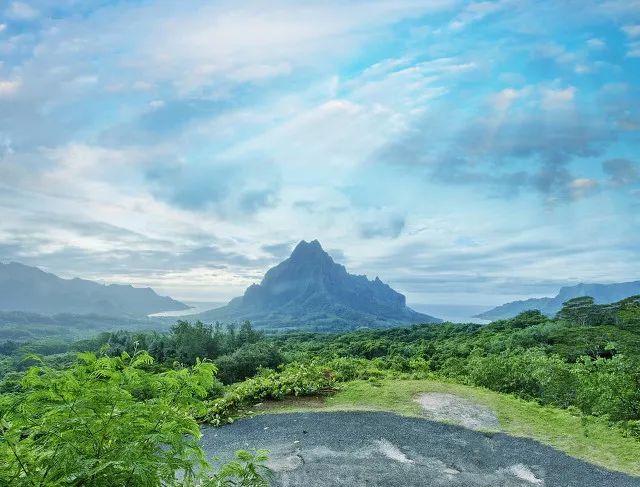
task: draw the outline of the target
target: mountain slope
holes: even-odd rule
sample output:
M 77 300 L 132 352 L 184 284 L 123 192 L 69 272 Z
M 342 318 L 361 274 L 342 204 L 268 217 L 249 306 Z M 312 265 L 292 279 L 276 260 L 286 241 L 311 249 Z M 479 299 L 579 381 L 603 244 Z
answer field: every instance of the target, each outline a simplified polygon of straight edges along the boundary
M 535 298 L 507 303 L 477 315 L 478 318 L 493 320 L 510 318 L 526 310 L 537 309 L 549 316 L 555 315 L 561 308 L 563 303 L 568 300 L 577 297 L 592 296 L 597 304 L 609 304 L 640 293 L 640 281 L 622 283 L 608 284 L 580 284 L 573 286 L 562 287 L 556 297 Z
M 365 326 L 379 327 L 413 323 L 440 322 L 437 318 L 417 312 L 406 306 L 405 296 L 395 291 L 377 278 L 371 282 L 364 276 L 350 275 L 342 265 L 336 263 L 322 248 L 318 240 L 310 242 L 303 241 L 298 244 L 289 258 L 267 271 L 261 283 L 249 286 L 242 297 L 233 299 L 227 306 L 198 315 L 199 319 L 209 320 L 232 321 L 249 320 L 258 326 L 277 328 L 296 327 L 309 329 L 350 328 Z
M 80 279 L 64 279 L 36 268 L 13 262 L 8 264 L 0 264 L 0 311 L 21 311 L 51 315 L 62 313 L 85 314 L 96 314 L 112 316 L 143 316 L 157 312 L 189 309 L 186 305 L 168 297 L 159 296 L 151 288 L 135 288 L 129 285 L 103 285 L 92 281 Z

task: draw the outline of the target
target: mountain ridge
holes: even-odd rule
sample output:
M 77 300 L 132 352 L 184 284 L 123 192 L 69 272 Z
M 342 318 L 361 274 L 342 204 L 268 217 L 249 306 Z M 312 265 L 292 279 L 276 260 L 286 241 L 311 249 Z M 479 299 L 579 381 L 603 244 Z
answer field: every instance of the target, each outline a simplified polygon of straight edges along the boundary
M 341 328 L 350 329 L 361 326 L 380 327 L 423 322 L 437 323 L 441 320 L 413 310 L 406 305 L 406 297 L 378 279 L 370 280 L 365 276 L 349 274 L 344 266 L 335 262 L 316 240 L 309 242 L 303 240 L 295 247 L 290 257 L 268 270 L 259 284 L 253 284 L 247 288 L 243 296 L 232 299 L 228 305 L 196 315 L 199 319 L 212 320 L 250 320 L 255 325 L 264 327 Z
M 137 288 L 130 285 L 112 284 L 104 285 L 97 282 L 79 278 L 65 279 L 41 269 L 16 262 L 0 263 L 0 311 L 20 311 L 38 313 L 49 316 L 66 313 L 79 314 L 96 314 L 116 316 L 145 316 L 155 312 L 185 310 L 190 308 L 186 305 L 169 297 L 158 295 L 152 288 Z
M 593 297 L 596 304 L 609 304 L 634 295 L 640 294 L 640 280 L 620 283 L 605 284 L 597 283 L 582 283 L 572 286 L 563 286 L 554 297 L 533 298 L 509 302 L 477 315 L 475 317 L 489 320 L 506 319 L 511 318 L 521 312 L 533 309 L 537 309 L 546 315 L 552 317 L 561 309 L 563 302 L 576 297 L 589 296 Z

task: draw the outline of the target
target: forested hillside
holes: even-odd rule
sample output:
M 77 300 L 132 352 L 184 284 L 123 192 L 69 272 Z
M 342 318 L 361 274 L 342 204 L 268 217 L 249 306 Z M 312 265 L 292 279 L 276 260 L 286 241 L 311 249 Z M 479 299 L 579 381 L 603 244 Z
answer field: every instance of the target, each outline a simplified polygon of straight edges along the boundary
M 248 321 L 237 327 L 179 321 L 166 333 L 109 332 L 67 345 L 49 340 L 27 343 L 5 342 L 0 346 L 2 379 L 0 409 L 2 431 L 0 480 L 9 485 L 34 485 L 34 480 L 51 479 L 42 485 L 109 485 L 107 479 L 122 478 L 129 485 L 177 484 L 176 470 L 197 471 L 206 463 L 197 453 L 197 421 L 221 425 L 247 413 L 256 402 L 290 396 L 331 394 L 354 380 L 367 380 L 371 385 L 390 377 L 397 381 L 429 378 L 482 387 L 542 404 L 577 412 L 586 420 L 606 421 L 610 428 L 640 439 L 640 299 L 639 295 L 611 305 L 598 305 L 588 298 L 569 300 L 553 320 L 533 310 L 489 325 L 443 324 L 337 334 L 291 333 L 268 335 L 254 330 Z M 260 465 L 265 456 L 240 453 L 242 459 L 227 472 L 214 472 L 197 482 L 211 482 L 222 475 L 237 476 Z M 143 459 L 143 472 L 129 462 L 131 454 Z M 109 441 L 103 444 L 100 432 L 108 431 Z M 259 485 L 261 473 L 252 482 L 243 485 Z M 170 448 L 157 450 L 160 443 Z
M 506 319 L 511 318 L 522 312 L 529 310 L 538 310 L 550 317 L 555 315 L 562 307 L 564 302 L 570 299 L 582 297 L 592 297 L 596 304 L 610 304 L 640 293 L 640 281 L 605 284 L 580 284 L 573 286 L 562 287 L 555 297 L 534 298 L 507 303 L 476 315 L 480 318 L 489 320 Z

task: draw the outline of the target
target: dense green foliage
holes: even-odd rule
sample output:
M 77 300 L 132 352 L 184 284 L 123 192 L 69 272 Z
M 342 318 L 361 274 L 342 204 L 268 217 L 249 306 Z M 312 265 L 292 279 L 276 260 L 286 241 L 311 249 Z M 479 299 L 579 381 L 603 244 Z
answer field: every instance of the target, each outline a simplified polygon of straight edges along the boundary
M 34 363 L 23 358 L 33 354 L 43 356 L 46 363 L 57 367 L 72 364 L 75 360 L 75 353 L 87 351 L 99 353 L 103 350 L 111 356 L 117 356 L 124 352 L 132 355 L 138 350 L 147 350 L 157 363 L 170 366 L 174 363 L 194 365 L 199 357 L 214 360 L 219 359 L 224 366 L 220 373 L 221 379 L 227 383 L 240 380 L 255 374 L 259 367 L 275 367 L 282 362 L 282 358 L 273 347 L 264 346 L 263 335 L 253 330 L 251 323 L 245 322 L 239 326 L 231 325 L 224 327 L 220 324 L 210 325 L 199 322 L 191 323 L 184 321 L 179 321 L 165 333 L 155 332 L 133 332 L 129 331 L 103 332 L 93 337 L 73 342 L 68 342 L 55 338 L 48 338 L 22 343 L 10 340 L 0 343 L 0 378 L 11 371 L 23 371 Z
M 179 321 L 167 332 L 110 332 L 70 344 L 51 339 L 22 343 L 8 341 L 0 344 L 0 422 L 0 484 L 15 485 L 172 485 L 180 482 L 175 472 L 182 472 L 185 481 L 205 485 L 260 485 L 264 483 L 263 454 L 241 453 L 238 460 L 205 479 L 194 477 L 206 464 L 196 441 L 199 434 L 196 419 L 222 425 L 245 413 L 262 401 L 290 396 L 330 394 L 344 382 L 367 379 L 373 385 L 388 378 L 442 378 L 510 394 L 545 405 L 552 405 L 604 418 L 640 438 L 640 297 L 633 297 L 611 305 L 596 305 L 589 297 L 569 300 L 553 320 L 536 311 L 527 311 L 514 318 L 485 325 L 467 324 L 422 325 L 384 330 L 364 330 L 339 334 L 293 333 L 266 335 L 254 331 L 248 322 L 236 327 Z
M 220 380 L 225 384 L 229 384 L 238 382 L 248 377 L 255 375 L 261 368 L 274 369 L 283 363 L 283 358 L 279 351 L 272 343 L 261 342 L 244 345 L 231 354 L 220 356 L 215 361 L 221 372 L 219 376 Z
M 240 450 L 236 452 L 236 459 L 221 466 L 221 468 L 210 477 L 202 481 L 198 487 L 268 487 L 270 478 L 272 473 L 265 464 L 268 458 L 266 450 L 259 450 L 254 453 L 249 452 L 245 450 Z
M 458 325 L 420 326 L 377 331 L 363 331 L 332 335 L 303 333 L 283 335 L 273 339 L 288 360 L 303 362 L 314 359 L 333 366 L 338 377 L 353 378 L 375 378 L 381 375 L 418 378 L 437 376 L 516 395 L 523 398 L 560 407 L 575 407 L 587 415 L 604 416 L 622 426 L 629 432 L 640 436 L 640 298 L 633 297 L 611 305 L 596 305 L 589 299 L 570 300 L 554 321 L 535 311 L 527 311 L 510 320 L 497 321 L 489 325 Z
M 100 356 L 87 352 L 78 354 L 75 365 L 61 370 L 43 366 L 32 367 L 16 381 L 4 384 L 9 391 L 0 397 L 0 485 L 23 486 L 88 486 L 231 485 L 254 486 L 265 485 L 262 475 L 264 452 L 255 457 L 240 451 L 238 460 L 224 467 L 209 478 L 204 475 L 207 462 L 199 445 L 200 429 L 194 417 L 206 414 L 205 398 L 209 396 L 214 385 L 216 368 L 212 363 L 197 360 L 192 368 L 180 367 L 159 372 L 155 370 L 153 358 L 144 351 L 131 356 L 124 352 L 117 357 Z
M 219 425 L 233 421 L 234 416 L 241 414 L 246 407 L 267 399 L 278 399 L 288 396 L 298 396 L 324 394 L 332 392 L 336 381 L 336 377 L 330 368 L 313 363 L 307 364 L 292 363 L 286 366 L 279 372 L 265 370 L 264 372 L 233 387 L 222 397 L 211 401 L 208 405 L 208 412 L 205 419 L 212 424 Z
M 35 313 L 19 311 L 0 311 L 0 342 L 7 340 L 18 342 L 23 342 L 46 338 L 56 338 L 67 342 L 88 337 L 104 331 L 109 331 L 121 329 L 136 330 L 147 330 L 153 328 L 166 330 L 173 323 L 166 318 L 122 317 L 105 316 L 92 314 L 79 315 L 66 313 L 49 316 Z
M 175 483 L 175 471 L 182 470 L 187 478 L 193 477 L 195 467 L 204 465 L 205 461 L 197 443 L 199 428 L 190 411 L 202 409 L 202 401 L 213 384 L 215 368 L 211 363 L 198 362 L 191 370 L 183 368 L 155 374 L 147 370 L 154 361 L 146 352 L 132 357 L 126 354 L 116 357 L 97 357 L 90 353 L 81 353 L 76 365 L 68 369 L 58 370 L 47 367 L 32 367 L 21 379 L 12 393 L 3 395 L 0 407 L 2 430 L 0 478 L 4 485 L 154 485 Z

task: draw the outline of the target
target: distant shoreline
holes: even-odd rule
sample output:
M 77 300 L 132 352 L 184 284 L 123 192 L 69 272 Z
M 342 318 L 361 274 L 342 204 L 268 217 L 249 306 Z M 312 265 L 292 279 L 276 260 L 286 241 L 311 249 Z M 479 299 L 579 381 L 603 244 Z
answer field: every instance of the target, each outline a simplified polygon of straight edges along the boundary
M 190 308 L 183 310 L 167 311 L 146 315 L 150 318 L 169 317 L 179 317 L 197 314 L 217 308 L 225 305 L 227 303 L 221 302 L 190 301 L 181 301 Z

